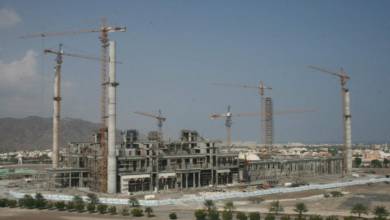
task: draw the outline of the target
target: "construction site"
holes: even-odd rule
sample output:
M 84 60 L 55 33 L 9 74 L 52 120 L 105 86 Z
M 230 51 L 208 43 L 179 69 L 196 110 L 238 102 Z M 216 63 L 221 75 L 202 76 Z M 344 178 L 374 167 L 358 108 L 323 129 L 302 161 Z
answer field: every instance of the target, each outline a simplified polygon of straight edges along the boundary
M 340 154 L 326 157 L 303 158 L 279 155 L 274 150 L 274 126 L 273 117 L 277 115 L 312 112 L 316 110 L 306 109 L 274 111 L 272 97 L 266 92 L 273 89 L 260 81 L 258 86 L 218 83 L 212 83 L 216 86 L 233 87 L 257 90 L 260 97 L 260 110 L 247 113 L 232 113 L 229 105 L 226 113 L 210 114 L 210 119 L 225 119 L 226 141 L 215 141 L 199 135 L 198 130 L 182 129 L 178 140 L 164 140 L 163 123 L 167 120 L 160 111 L 156 114 L 141 112 L 133 112 L 135 114 L 153 119 L 157 122 L 157 131 L 152 131 L 145 137 L 140 135 L 138 130 L 125 130 L 118 134 L 116 110 L 117 103 L 116 88 L 119 84 L 116 80 L 116 65 L 121 63 L 116 59 L 116 42 L 109 39 L 109 34 L 116 32 L 125 32 L 127 27 L 107 25 L 107 21 L 103 19 L 100 29 L 52 33 L 41 33 L 23 36 L 23 38 L 47 37 L 72 34 L 98 33 L 101 46 L 101 57 L 94 57 L 64 52 L 61 43 L 57 51 L 46 48 L 45 53 L 55 55 L 55 70 L 53 104 L 53 122 L 52 167 L 47 170 L 47 188 L 54 191 L 66 188 L 87 188 L 94 192 L 113 194 L 144 194 L 170 192 L 225 186 L 232 187 L 246 185 L 269 187 L 291 182 L 298 184 L 305 184 L 304 178 L 316 176 L 345 177 L 351 176 L 352 165 L 351 144 L 351 120 L 347 82 L 350 78 L 342 69 L 337 73 L 313 66 L 307 67 L 340 78 L 342 89 L 344 134 L 344 147 Z M 97 61 L 101 62 L 101 129 L 92 135 L 91 142 L 72 142 L 65 146 L 59 146 L 61 115 L 61 67 L 65 56 Z M 262 143 L 256 147 L 236 146 L 232 144 L 232 118 L 245 116 L 258 118 Z

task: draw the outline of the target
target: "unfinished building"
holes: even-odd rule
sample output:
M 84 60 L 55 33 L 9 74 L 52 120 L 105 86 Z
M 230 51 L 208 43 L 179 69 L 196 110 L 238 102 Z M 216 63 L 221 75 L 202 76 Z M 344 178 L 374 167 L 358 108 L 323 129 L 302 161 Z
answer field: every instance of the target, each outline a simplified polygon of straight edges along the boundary
M 150 132 L 146 138 L 141 138 L 137 130 L 127 130 L 122 133 L 122 140 L 117 145 L 117 193 L 135 193 L 177 190 L 184 190 L 203 187 L 239 184 L 243 182 L 250 183 L 264 183 L 275 184 L 284 179 L 289 179 L 299 176 L 325 175 L 340 175 L 342 168 L 342 158 L 280 159 L 252 160 L 240 159 L 237 152 L 226 151 L 219 143 L 202 138 L 195 130 L 182 130 L 179 140 L 165 143 L 161 143 L 156 132 Z M 88 187 L 95 191 L 99 191 L 101 182 L 99 176 L 99 162 L 102 158 L 98 136 L 90 143 L 70 143 L 60 158 L 61 165 L 58 169 L 49 170 L 55 187 Z

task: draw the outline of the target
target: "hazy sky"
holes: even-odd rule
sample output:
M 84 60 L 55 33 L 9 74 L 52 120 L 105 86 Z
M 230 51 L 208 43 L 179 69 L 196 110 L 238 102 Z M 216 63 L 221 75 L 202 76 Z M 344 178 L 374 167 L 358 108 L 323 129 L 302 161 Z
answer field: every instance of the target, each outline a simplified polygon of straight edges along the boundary
M 181 128 L 196 129 L 205 137 L 225 139 L 224 120 L 211 121 L 208 117 L 211 113 L 225 112 L 228 104 L 232 105 L 232 112 L 250 112 L 259 111 L 259 97 L 256 90 L 212 86 L 211 82 L 234 83 L 256 85 L 261 79 L 274 89 L 269 93 L 273 98 L 275 111 L 310 108 L 319 109 L 314 113 L 275 116 L 275 142 L 342 142 L 342 120 L 340 87 L 338 79 L 307 68 L 311 63 L 334 71 L 342 67 L 352 76 L 349 85 L 351 93 L 352 135 L 354 143 L 365 141 L 388 141 L 390 137 L 390 101 L 390 1 L 342 1 L 338 0 L 318 1 L 195 1 L 172 0 L 168 1 L 34 1 L 0 0 L 0 117 L 23 117 L 31 115 L 50 117 L 52 113 L 52 88 L 54 60 L 53 55 L 42 55 L 43 48 L 56 48 L 59 42 L 64 43 L 66 52 L 98 56 L 100 44 L 96 33 L 40 39 L 17 39 L 20 35 L 39 32 L 63 31 L 98 28 L 101 16 L 106 16 L 110 24 L 127 26 L 127 33 L 111 33 L 111 39 L 117 41 L 117 59 L 124 63 L 117 66 L 118 86 L 118 123 L 120 128 L 137 128 L 143 132 L 157 128 L 154 120 L 133 114 L 132 111 L 156 112 L 160 108 L 168 119 L 163 130 L 168 136 L 177 137 Z M 63 65 L 63 116 L 99 122 L 100 75 L 98 62 L 65 57 Z M 233 118 L 233 140 L 259 141 L 259 119 L 254 117 Z

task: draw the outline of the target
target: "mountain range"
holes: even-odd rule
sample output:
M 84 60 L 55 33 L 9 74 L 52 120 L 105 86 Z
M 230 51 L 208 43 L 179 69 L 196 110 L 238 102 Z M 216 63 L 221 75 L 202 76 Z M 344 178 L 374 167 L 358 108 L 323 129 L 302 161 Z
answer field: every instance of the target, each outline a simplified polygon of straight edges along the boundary
M 23 118 L 0 118 L 0 152 L 6 152 L 20 150 L 24 150 L 47 149 L 51 148 L 52 142 L 52 118 L 47 118 L 35 116 L 31 116 Z M 61 136 L 60 140 L 61 146 L 65 146 L 66 143 L 73 142 L 91 141 L 93 133 L 99 130 L 99 124 L 79 119 L 69 118 L 61 118 Z

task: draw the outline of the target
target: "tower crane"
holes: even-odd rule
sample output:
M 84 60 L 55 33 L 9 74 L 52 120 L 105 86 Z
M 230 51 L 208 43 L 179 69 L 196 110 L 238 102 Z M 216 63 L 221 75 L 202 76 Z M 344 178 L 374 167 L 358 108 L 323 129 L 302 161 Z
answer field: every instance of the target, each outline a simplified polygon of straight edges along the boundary
M 210 116 L 210 120 L 211 119 L 225 118 L 225 125 L 227 133 L 227 145 L 230 146 L 231 146 L 231 134 L 232 118 L 232 114 L 230 110 L 231 109 L 230 105 L 228 105 L 227 110 L 227 112 L 222 114 L 213 114 Z
M 149 113 L 137 111 L 133 113 L 140 115 L 156 119 L 157 120 L 158 132 L 158 141 L 157 148 L 155 152 L 155 168 L 156 172 L 155 179 L 155 191 L 158 192 L 159 188 L 159 151 L 161 146 L 162 148 L 163 136 L 162 130 L 163 124 L 166 120 L 166 118 L 162 116 L 162 113 L 160 109 L 158 112 L 158 115 L 156 115 Z
M 246 85 L 237 84 L 223 83 L 213 83 L 211 84 L 219 86 L 236 87 L 250 89 L 257 89 L 260 96 L 260 116 L 261 140 L 265 146 L 272 146 L 273 138 L 273 123 L 272 114 L 268 114 L 265 112 L 270 111 L 272 111 L 272 101 L 271 97 L 265 97 L 265 90 L 272 90 L 272 88 L 268 86 L 267 87 L 261 79 L 258 86 Z
M 344 135 L 344 151 L 343 155 L 344 157 L 344 161 L 343 174 L 347 176 L 351 176 L 352 166 L 352 149 L 351 126 L 351 122 L 350 103 L 349 90 L 347 87 L 347 83 L 350 78 L 344 70 L 340 68 L 339 72 L 335 72 L 322 68 L 310 65 L 307 67 L 327 74 L 329 74 L 338 77 L 340 80 L 341 88 L 341 92 L 343 104 L 343 113 Z
M 231 113 L 230 108 L 231 110 L 230 105 L 229 105 L 226 113 L 218 114 L 214 114 L 210 115 L 210 119 L 221 119 L 225 118 L 225 125 L 227 132 L 227 145 L 231 147 L 231 135 L 232 117 L 243 117 L 247 116 L 252 117 L 252 116 L 257 117 L 265 117 L 256 112 L 251 112 L 235 113 Z M 290 110 L 287 110 L 274 112 L 273 114 L 277 115 L 281 115 L 293 113 L 315 112 L 317 110 L 311 109 L 294 109 Z M 268 113 L 263 113 L 266 114 Z
M 49 32 L 35 33 L 22 36 L 20 38 L 24 39 L 41 37 L 40 38 L 59 36 L 76 35 L 86 33 L 99 33 L 99 39 L 101 43 L 101 88 L 102 86 L 101 95 L 101 117 L 100 140 L 100 144 L 102 151 L 102 156 L 103 158 L 100 162 L 100 177 L 101 183 L 99 187 L 101 192 L 107 192 L 107 161 L 108 153 L 106 137 L 107 125 L 106 119 L 107 117 L 106 113 L 107 103 L 107 87 L 108 83 L 107 80 L 108 76 L 107 71 L 108 49 L 109 43 L 109 39 L 108 34 L 115 32 L 125 32 L 127 27 L 121 26 L 107 26 L 107 18 L 102 18 L 100 28 L 90 29 L 84 29 L 71 31 L 55 32 Z
M 63 45 L 59 43 L 59 48 L 57 51 L 50 49 L 45 49 L 44 52 L 46 54 L 52 54 L 56 55 L 56 60 L 54 84 L 53 112 L 53 150 L 52 165 L 54 169 L 58 168 L 59 151 L 60 125 L 61 99 L 61 71 L 63 60 L 63 56 L 67 56 L 79 58 L 84 59 L 100 61 L 101 59 L 97 57 L 83 55 L 71 53 L 67 53 L 63 51 Z
M 158 133 L 158 137 L 159 141 L 162 141 L 163 139 L 163 135 L 162 130 L 163 124 L 166 120 L 166 118 L 162 116 L 162 113 L 160 109 L 158 112 L 158 115 L 155 115 L 150 113 L 142 112 L 138 111 L 134 112 L 136 114 L 157 119 Z

